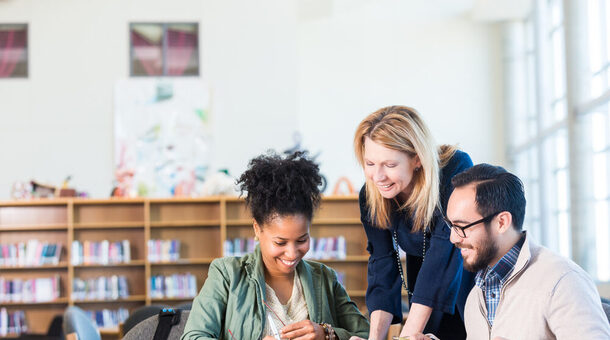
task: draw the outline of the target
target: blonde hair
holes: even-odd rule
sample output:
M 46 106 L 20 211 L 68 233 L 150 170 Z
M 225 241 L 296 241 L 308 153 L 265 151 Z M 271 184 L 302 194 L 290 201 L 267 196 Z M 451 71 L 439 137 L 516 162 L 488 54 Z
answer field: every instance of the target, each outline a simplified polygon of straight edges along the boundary
M 445 165 L 454 154 L 456 150 L 455 146 L 445 145 L 437 148 L 429 130 L 415 109 L 404 106 L 390 106 L 377 110 L 368 116 L 358 125 L 354 139 L 354 148 L 356 156 L 361 166 L 365 168 L 364 155 L 365 149 L 364 145 L 366 137 L 379 144 L 390 149 L 404 152 L 410 157 L 418 156 L 421 163 L 421 169 L 414 172 L 412 180 L 413 188 L 410 195 L 400 208 L 414 214 L 413 232 L 426 231 L 436 208 L 440 206 L 439 179 L 440 168 Z M 391 200 L 383 198 L 372 182 L 367 177 L 366 182 L 366 197 L 371 221 L 379 228 L 386 229 L 390 226 Z

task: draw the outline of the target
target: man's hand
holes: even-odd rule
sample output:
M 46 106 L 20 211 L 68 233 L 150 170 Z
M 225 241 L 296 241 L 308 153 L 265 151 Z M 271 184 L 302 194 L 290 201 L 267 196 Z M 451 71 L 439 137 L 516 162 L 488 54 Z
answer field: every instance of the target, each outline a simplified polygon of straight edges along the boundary
M 282 339 L 299 340 L 322 340 L 326 337 L 323 328 L 319 324 L 315 323 L 310 320 L 304 320 L 286 326 L 281 329 L 281 335 L 280 333 Z

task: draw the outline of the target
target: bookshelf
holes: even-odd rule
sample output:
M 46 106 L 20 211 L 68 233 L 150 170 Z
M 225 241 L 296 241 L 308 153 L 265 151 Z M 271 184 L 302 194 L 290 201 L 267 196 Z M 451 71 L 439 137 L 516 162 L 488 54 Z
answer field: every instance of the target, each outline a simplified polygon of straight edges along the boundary
M 151 277 L 190 273 L 195 277 L 197 293 L 206 279 L 209 266 L 213 259 L 223 256 L 225 240 L 254 237 L 251 218 L 242 199 L 234 197 L 212 197 L 208 198 L 152 199 L 63 199 L 32 201 L 0 202 L 0 244 L 15 244 L 33 239 L 61 244 L 62 248 L 57 264 L 47 264 L 36 266 L 22 266 L 0 265 L 0 277 L 28 279 L 58 275 L 60 279 L 59 298 L 52 301 L 40 302 L 18 302 L 0 303 L 10 312 L 24 310 L 30 333 L 44 333 L 54 315 L 62 313 L 67 306 L 76 305 L 86 310 L 114 309 L 125 308 L 130 311 L 143 305 L 158 304 L 175 305 L 192 301 L 192 297 L 167 297 L 151 296 Z M 325 196 L 312 222 L 311 236 L 317 238 L 345 236 L 346 258 L 318 260 L 342 273 L 344 286 L 360 309 L 365 312 L 366 271 L 367 267 L 366 236 L 360 222 L 357 196 Z M 105 239 L 108 243 L 129 241 L 130 262 L 105 263 L 72 263 L 72 241 L 99 243 Z M 123 276 L 128 284 L 129 296 L 117 299 L 74 299 L 72 283 L 75 278 L 90 281 L 114 275 Z M 150 240 L 179 240 L 179 259 L 172 261 L 165 259 L 150 261 L 148 257 Z M 117 328 L 103 328 L 103 339 L 115 339 L 119 336 Z

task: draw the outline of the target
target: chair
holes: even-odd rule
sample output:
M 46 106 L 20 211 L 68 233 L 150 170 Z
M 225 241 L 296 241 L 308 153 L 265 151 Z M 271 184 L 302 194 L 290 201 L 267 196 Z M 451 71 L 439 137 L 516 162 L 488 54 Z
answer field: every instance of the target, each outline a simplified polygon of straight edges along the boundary
M 149 339 L 153 339 L 156 331 L 159 319 L 159 315 L 155 315 L 150 317 L 139 323 L 128 332 L 124 336 L 123 340 L 132 340 Z M 188 310 L 181 310 L 180 313 L 180 319 L 179 323 L 173 326 L 168 336 L 167 340 L 179 340 L 184 330 L 190 311 Z
M 48 329 L 46 334 L 41 334 L 23 333 L 16 339 L 19 340 L 65 340 L 62 329 L 63 315 L 59 314 L 54 317 L 51 322 Z
M 150 305 L 141 307 L 133 311 L 124 322 L 119 327 L 119 338 L 125 335 L 130 330 L 139 323 L 144 320 L 154 315 L 159 314 L 160 310 L 166 307 L 161 305 Z
M 190 302 L 186 302 L 178 305 L 173 308 L 178 309 L 185 311 L 186 310 L 191 310 L 192 306 L 192 301 Z
M 66 335 L 66 339 L 87 340 L 101 340 L 101 336 L 96 326 L 80 307 L 71 306 L 66 309 L 63 318 L 63 331 Z

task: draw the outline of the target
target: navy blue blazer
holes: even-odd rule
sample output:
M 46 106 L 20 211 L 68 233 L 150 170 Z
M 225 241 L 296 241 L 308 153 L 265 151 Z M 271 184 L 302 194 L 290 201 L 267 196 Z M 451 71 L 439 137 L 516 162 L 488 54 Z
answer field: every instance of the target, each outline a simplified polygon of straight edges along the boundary
M 370 255 L 368 265 L 368 286 L 366 296 L 366 302 L 369 313 L 379 309 L 393 314 L 392 324 L 402 322 L 401 295 L 401 282 L 391 234 L 396 229 L 398 244 L 407 254 L 405 273 L 408 287 L 413 294 L 408 301 L 428 306 L 434 310 L 424 331 L 433 333 L 443 339 L 439 334 L 454 334 L 448 338 L 463 338 L 456 335 L 463 332 L 463 311 L 467 296 L 474 284 L 474 274 L 463 270 L 461 253 L 449 240 L 450 231 L 443 219 L 449 197 L 453 189 L 451 179 L 457 174 L 473 165 L 469 155 L 461 151 L 457 151 L 445 167 L 441 168 L 440 181 L 440 200 L 442 211 L 435 211 L 431 227 L 431 232 L 426 234 L 426 253 L 424 262 L 422 255 L 424 234 L 420 232 L 412 232 L 413 220 L 405 211 L 400 211 L 396 205 L 391 215 L 391 224 L 389 229 L 376 228 L 369 217 L 369 210 L 366 204 L 366 191 L 364 185 L 361 190 L 359 199 L 362 221 L 368 240 L 367 249 Z M 455 314 L 456 307 L 460 315 Z

